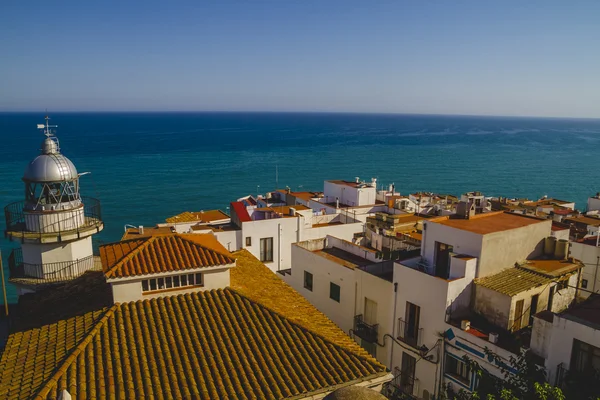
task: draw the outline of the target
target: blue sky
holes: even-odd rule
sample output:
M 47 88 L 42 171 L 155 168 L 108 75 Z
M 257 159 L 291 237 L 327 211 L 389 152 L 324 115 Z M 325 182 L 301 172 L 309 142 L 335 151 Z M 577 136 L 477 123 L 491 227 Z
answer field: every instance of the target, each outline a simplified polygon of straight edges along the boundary
M 85 111 L 130 110 L 329 111 L 587 117 L 600 117 L 600 1 L 403 1 L 399 0 L 343 1 L 308 0 L 196 1 L 4 1 L 0 2 L 0 111 L 26 110 Z

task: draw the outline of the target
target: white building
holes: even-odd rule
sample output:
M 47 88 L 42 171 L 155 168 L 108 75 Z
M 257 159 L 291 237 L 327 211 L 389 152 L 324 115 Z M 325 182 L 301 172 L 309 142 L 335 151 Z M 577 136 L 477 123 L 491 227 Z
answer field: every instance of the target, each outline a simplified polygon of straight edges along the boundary
M 25 200 L 13 203 L 5 207 L 6 227 L 6 234 L 10 239 L 20 241 L 21 247 L 9 254 L 10 281 L 16 288 L 19 295 L 35 291 L 41 287 L 74 279 L 88 270 L 100 268 L 93 255 L 92 236 L 103 229 L 103 223 L 101 219 L 100 204 L 98 200 L 80 195 L 79 174 L 73 163 L 60 152 L 59 141 L 51 132 L 51 127 L 46 116 L 46 124 L 37 127 L 44 130 L 46 137 L 42 143 L 41 154 L 31 161 L 27 167 L 23 176 L 25 187 Z
M 571 373 L 569 379 L 577 383 L 577 376 L 589 377 L 600 370 L 600 296 L 590 296 L 586 301 L 573 306 L 559 314 L 545 313 L 536 315 L 531 346 L 532 351 L 545 359 L 545 365 L 549 382 L 556 385 L 561 386 L 566 383 L 567 374 Z M 580 385 L 594 385 L 586 378 L 578 383 Z M 596 391 L 600 392 L 600 389 L 596 387 Z
M 376 180 L 374 177 L 369 183 L 362 181 L 357 177 L 355 181 L 335 180 L 325 181 L 324 188 L 324 202 L 333 204 L 337 203 L 348 206 L 359 206 L 372 205 L 376 203 Z
M 552 222 L 513 214 L 497 213 L 484 213 L 466 219 L 448 218 L 435 218 L 424 222 L 423 241 L 420 257 L 395 263 L 393 281 L 395 285 L 393 313 L 393 337 L 399 338 L 391 345 L 391 368 L 396 377 L 390 387 L 418 398 L 428 398 L 439 395 L 440 382 L 450 383 L 456 391 L 463 389 L 469 391 L 476 389 L 478 379 L 466 367 L 461 358 L 466 355 L 498 377 L 502 377 L 501 366 L 487 358 L 484 349 L 489 348 L 501 358 L 503 366 L 508 365 L 510 357 L 519 352 L 518 339 L 522 329 L 531 325 L 531 312 L 549 307 L 555 311 L 562 309 L 574 298 L 577 275 L 580 265 L 565 259 L 567 248 L 564 242 L 560 242 L 558 259 L 548 253 L 552 243 L 556 246 L 556 238 L 548 239 L 548 252 L 544 254 L 546 238 L 550 236 Z M 560 296 L 554 295 L 560 289 Z
M 595 212 L 600 212 L 600 192 L 598 192 L 595 196 L 588 198 L 587 207 L 587 212 L 592 212 L 597 211 Z
M 355 336 L 358 342 L 383 364 L 390 367 L 389 350 L 390 341 L 383 336 L 392 332 L 390 315 L 393 302 L 393 287 L 392 282 L 393 262 L 383 262 L 376 258 L 375 251 L 329 235 L 324 238 L 302 241 L 292 245 L 292 269 L 282 274 L 283 279 L 327 316 L 344 331 Z
M 579 296 L 586 298 L 592 293 L 600 293 L 600 236 L 596 235 L 597 236 L 589 236 L 579 240 L 571 242 L 570 253 L 572 257 L 579 260 L 584 264 L 584 268 L 582 272 L 581 283 L 581 288 L 585 290 L 579 291 Z

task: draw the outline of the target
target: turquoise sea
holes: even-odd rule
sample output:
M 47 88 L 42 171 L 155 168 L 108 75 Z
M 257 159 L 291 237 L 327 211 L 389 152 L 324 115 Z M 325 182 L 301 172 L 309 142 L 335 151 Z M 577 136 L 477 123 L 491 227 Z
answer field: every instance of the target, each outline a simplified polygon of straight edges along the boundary
M 82 193 L 101 199 L 106 230 L 97 236 L 98 243 L 120 239 L 125 224 L 151 225 L 179 212 L 218 208 L 225 210 L 230 201 L 242 196 L 275 189 L 277 166 L 280 187 L 288 186 L 295 190 L 321 190 L 325 179 L 377 178 L 380 184 L 394 183 L 401 193 L 423 190 L 456 194 L 477 189 L 488 195 L 537 198 L 546 195 L 575 201 L 581 210 L 588 196 L 600 191 L 600 120 L 407 115 L 277 113 L 53 113 L 51 122 L 59 126 L 57 132 L 63 153 L 73 161 L 80 172 L 92 172 L 81 179 Z M 0 205 L 23 199 L 24 188 L 21 177 L 28 162 L 37 155 L 43 137 L 35 125 L 43 122 L 44 113 L 0 113 Z M 19 244 L 3 239 L 1 245 L 5 260 L 10 248 Z

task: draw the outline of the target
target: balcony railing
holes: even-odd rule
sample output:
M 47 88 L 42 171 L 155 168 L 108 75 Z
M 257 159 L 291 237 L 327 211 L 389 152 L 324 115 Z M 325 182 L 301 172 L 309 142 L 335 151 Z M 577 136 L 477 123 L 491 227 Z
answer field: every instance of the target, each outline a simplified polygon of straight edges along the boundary
M 419 388 L 419 380 L 415 378 L 412 374 L 402 371 L 396 367 L 394 373 L 394 377 L 389 383 L 389 388 L 392 390 L 389 390 L 388 395 L 390 399 L 417 399 Z
M 41 211 L 23 211 L 26 205 L 25 201 L 14 202 L 6 206 L 4 209 L 6 224 L 6 234 L 16 238 L 31 239 L 39 239 L 49 236 L 58 236 L 66 234 L 78 234 L 81 232 L 86 232 L 94 228 L 98 228 L 102 225 L 100 201 L 94 198 L 88 197 L 81 197 L 83 209 L 77 208 L 73 210 Z M 57 217 L 52 220 L 44 217 L 52 213 Z M 30 230 L 32 226 L 35 226 L 35 230 Z
M 370 343 L 376 343 L 378 340 L 378 324 L 371 325 L 366 323 L 363 318 L 363 315 L 356 315 L 354 318 L 354 327 L 353 331 L 355 335 L 366 341 Z
M 60 262 L 40 264 L 31 264 L 23 262 L 21 249 L 15 249 L 9 254 L 8 261 L 11 281 L 20 280 L 27 280 L 27 284 L 43 284 L 63 282 L 76 278 L 89 270 L 98 270 L 102 267 L 95 262 L 95 257 L 91 256 L 71 261 Z
M 555 382 L 555 386 L 559 387 L 563 387 L 566 381 L 566 377 L 567 377 L 569 370 L 565 367 L 564 363 L 561 362 L 557 367 L 556 371 Z
M 412 324 L 400 318 L 398 320 L 398 339 L 411 346 L 419 349 L 422 345 L 423 328 L 419 328 Z

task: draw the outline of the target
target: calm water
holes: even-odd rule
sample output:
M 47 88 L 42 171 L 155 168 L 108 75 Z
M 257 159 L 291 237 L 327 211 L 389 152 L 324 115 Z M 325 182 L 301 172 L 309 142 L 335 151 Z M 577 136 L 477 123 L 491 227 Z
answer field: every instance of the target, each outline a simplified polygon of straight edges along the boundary
M 341 114 L 231 113 L 165 113 L 159 114 L 75 113 L 63 114 L 52 114 L 52 123 L 59 125 L 58 134 L 63 152 L 74 162 L 80 172 L 91 171 L 81 181 L 83 194 L 102 200 L 105 231 L 96 236 L 100 242 L 119 240 L 125 224 L 153 224 L 179 212 L 216 208 L 225 210 L 230 201 L 247 194 L 262 193 L 275 187 L 275 170 L 278 165 L 280 187 L 289 186 L 294 190 L 321 190 L 325 179 L 377 178 L 382 185 L 394 182 L 401 193 L 422 190 L 459 194 L 469 190 L 480 190 L 486 194 L 536 198 L 547 195 L 576 201 L 578 208 L 585 207 L 586 198 L 600 190 L 600 120 L 575 120 L 475 117 Z M 0 114 L 0 130 L 3 144 L 0 148 L 0 206 L 23 198 L 22 174 L 28 162 L 36 156 L 43 137 L 34 127 L 43 121 L 43 114 Z M 15 244 L 3 239 L 1 246 L 5 258 Z

